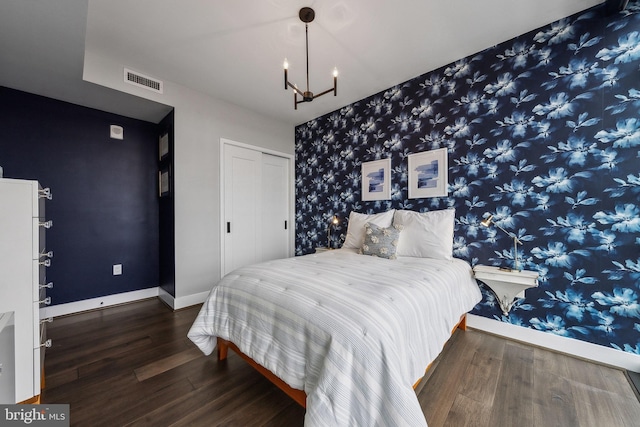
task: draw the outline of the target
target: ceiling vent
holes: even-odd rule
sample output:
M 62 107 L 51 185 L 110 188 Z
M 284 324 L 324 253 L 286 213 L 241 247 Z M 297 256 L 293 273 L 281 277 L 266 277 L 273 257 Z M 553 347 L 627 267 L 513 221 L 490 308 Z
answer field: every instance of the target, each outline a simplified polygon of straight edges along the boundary
M 163 82 L 159 80 L 131 70 L 124 67 L 124 80 L 125 82 L 136 86 L 145 88 L 161 94 L 163 93 Z

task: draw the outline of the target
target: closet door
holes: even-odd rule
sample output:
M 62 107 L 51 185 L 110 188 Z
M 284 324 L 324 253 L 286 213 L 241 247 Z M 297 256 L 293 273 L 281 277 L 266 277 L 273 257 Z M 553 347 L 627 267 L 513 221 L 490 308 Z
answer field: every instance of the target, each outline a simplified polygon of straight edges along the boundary
M 264 153 L 262 157 L 262 244 L 262 260 L 264 261 L 289 257 L 290 251 L 290 220 L 289 216 L 290 208 L 289 194 L 290 190 L 289 179 L 289 159 Z
M 224 216 L 223 220 L 224 230 L 224 251 L 223 274 L 226 274 L 240 267 L 261 261 L 262 255 L 261 229 L 262 225 L 262 196 L 261 173 L 262 153 L 257 151 L 232 145 L 224 144 Z

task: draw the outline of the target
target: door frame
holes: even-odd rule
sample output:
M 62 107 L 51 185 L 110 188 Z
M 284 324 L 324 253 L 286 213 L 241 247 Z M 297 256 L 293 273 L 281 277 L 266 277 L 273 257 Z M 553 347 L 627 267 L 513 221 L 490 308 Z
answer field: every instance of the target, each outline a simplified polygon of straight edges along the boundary
M 289 195 L 288 233 L 289 237 L 289 256 L 292 257 L 295 253 L 295 179 L 294 175 L 295 159 L 294 155 L 281 152 L 224 138 L 220 138 L 219 166 L 220 174 L 219 178 L 220 186 L 220 198 L 219 202 L 220 210 L 220 222 L 219 226 L 220 236 L 220 270 L 221 279 L 227 272 L 224 271 L 225 261 L 225 241 L 224 234 L 226 233 L 225 220 L 225 162 L 224 149 L 226 145 L 230 145 L 247 149 L 288 159 L 289 175 L 288 179 L 289 183 L 288 189 Z

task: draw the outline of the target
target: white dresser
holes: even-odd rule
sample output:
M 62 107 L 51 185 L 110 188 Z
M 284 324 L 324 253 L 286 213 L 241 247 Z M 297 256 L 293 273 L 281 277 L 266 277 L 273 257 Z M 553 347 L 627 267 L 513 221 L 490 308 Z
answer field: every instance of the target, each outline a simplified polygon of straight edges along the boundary
M 15 379 L 15 397 L 13 402 L 0 402 L 5 403 L 27 402 L 32 403 L 39 403 L 44 357 L 44 348 L 51 345 L 46 338 L 46 320 L 40 319 L 40 307 L 50 303 L 50 299 L 46 295 L 46 290 L 54 285 L 46 282 L 46 267 L 50 265 L 53 253 L 45 249 L 45 232 L 52 224 L 44 218 L 44 200 L 52 198 L 49 189 L 41 189 L 37 181 L 9 179 L 0 179 L 0 313 L 13 312 L 13 318 L 15 337 L 14 345 Z

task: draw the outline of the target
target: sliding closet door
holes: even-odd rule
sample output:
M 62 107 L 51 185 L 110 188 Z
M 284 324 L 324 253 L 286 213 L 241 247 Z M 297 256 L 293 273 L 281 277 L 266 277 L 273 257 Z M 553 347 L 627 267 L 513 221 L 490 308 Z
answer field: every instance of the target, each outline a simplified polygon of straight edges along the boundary
M 292 197 L 291 158 L 265 153 L 258 148 L 254 149 L 243 144 L 223 142 L 222 149 L 223 208 L 222 271 L 223 275 L 243 266 L 269 260 L 291 257 L 292 226 L 291 222 L 291 201 Z
M 224 144 L 224 216 L 223 220 L 224 230 L 224 248 L 223 275 L 243 266 L 261 261 L 262 255 L 261 229 L 262 225 L 262 193 L 261 177 L 262 163 L 262 153 L 233 145 Z
M 289 159 L 264 153 L 262 153 L 262 247 L 263 261 L 289 257 L 290 249 L 289 214 L 290 210 L 289 203 Z

